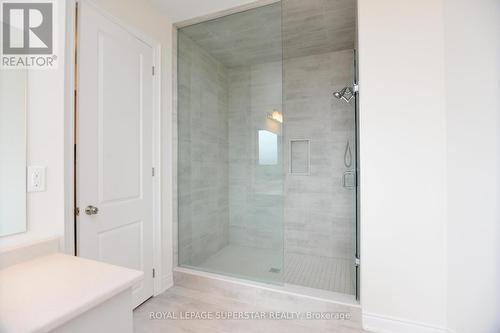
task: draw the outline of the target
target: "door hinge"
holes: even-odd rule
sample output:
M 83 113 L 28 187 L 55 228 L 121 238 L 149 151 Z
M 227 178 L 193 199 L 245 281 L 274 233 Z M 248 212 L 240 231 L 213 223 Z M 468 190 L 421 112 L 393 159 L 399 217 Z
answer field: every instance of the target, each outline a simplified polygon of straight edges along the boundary
M 155 73 L 155 66 L 152 66 L 152 74 L 154 77 Z
M 152 277 L 155 278 L 156 274 L 154 267 L 152 270 Z
M 75 206 L 74 213 L 75 216 L 79 216 L 80 212 L 80 210 L 77 206 L 76 208 Z
M 154 178 L 155 174 L 155 168 L 152 168 L 152 175 Z
M 360 266 L 360 259 L 361 258 L 357 257 L 355 259 L 355 266 L 358 267 Z

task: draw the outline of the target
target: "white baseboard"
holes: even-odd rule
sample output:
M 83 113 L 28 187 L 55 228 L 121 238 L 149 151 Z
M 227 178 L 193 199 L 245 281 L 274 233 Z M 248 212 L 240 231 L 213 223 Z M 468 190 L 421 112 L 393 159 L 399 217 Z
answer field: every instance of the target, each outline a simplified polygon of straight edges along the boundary
M 362 312 L 363 329 L 376 333 L 450 333 L 452 332 L 442 327 L 438 327 L 419 322 L 412 321 L 370 313 Z
M 173 281 L 173 274 L 171 273 L 172 274 L 165 275 L 160 278 L 158 289 L 155 289 L 155 295 L 153 296 L 157 296 L 173 286 L 174 282 Z
M 171 272 L 171 273 L 163 277 L 163 286 L 165 287 L 165 291 L 166 290 L 170 288 L 174 285 L 173 274 L 173 272 Z

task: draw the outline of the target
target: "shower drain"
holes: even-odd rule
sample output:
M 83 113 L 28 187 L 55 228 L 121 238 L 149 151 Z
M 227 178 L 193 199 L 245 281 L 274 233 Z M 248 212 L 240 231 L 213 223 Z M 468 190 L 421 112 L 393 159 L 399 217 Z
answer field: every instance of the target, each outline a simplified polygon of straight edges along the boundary
M 277 268 L 272 268 L 268 271 L 271 273 L 280 273 L 281 269 Z

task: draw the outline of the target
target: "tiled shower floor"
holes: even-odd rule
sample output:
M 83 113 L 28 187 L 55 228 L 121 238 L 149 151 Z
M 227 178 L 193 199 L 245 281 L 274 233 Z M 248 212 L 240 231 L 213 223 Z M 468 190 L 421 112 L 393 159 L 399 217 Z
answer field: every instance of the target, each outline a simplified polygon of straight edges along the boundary
M 281 268 L 282 252 L 265 249 L 247 247 L 235 245 L 228 245 L 202 263 L 198 268 L 215 273 L 228 274 L 238 277 L 254 279 L 260 282 L 264 282 L 280 284 L 284 280 L 286 284 L 294 285 L 351 295 L 355 294 L 355 279 L 354 266 L 352 260 L 288 253 L 285 257 L 285 267 L 283 279 L 283 270 L 276 272 L 275 268 Z
M 288 253 L 285 257 L 285 282 L 290 284 L 325 290 L 339 293 L 355 295 L 355 276 L 354 265 L 352 260 L 298 254 Z

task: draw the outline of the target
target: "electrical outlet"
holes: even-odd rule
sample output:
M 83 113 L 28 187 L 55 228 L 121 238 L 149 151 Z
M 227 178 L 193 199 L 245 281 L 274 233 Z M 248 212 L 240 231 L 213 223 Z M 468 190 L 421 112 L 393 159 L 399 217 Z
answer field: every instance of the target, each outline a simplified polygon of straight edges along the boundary
M 27 191 L 30 192 L 41 192 L 46 190 L 46 167 L 34 166 L 30 166 L 28 167 L 27 178 L 28 176 L 27 183 L 28 188 Z

